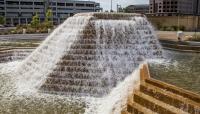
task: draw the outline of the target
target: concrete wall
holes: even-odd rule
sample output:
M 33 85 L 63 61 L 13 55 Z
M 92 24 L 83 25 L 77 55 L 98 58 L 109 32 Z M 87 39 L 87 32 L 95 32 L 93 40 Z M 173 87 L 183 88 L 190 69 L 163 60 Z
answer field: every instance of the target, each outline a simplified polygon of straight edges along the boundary
M 180 25 L 178 26 L 184 26 L 186 31 L 193 31 L 197 28 L 199 31 L 200 29 L 200 15 L 199 17 L 197 16 L 147 16 L 149 21 L 157 28 L 155 29 L 159 29 L 161 27 L 165 27 L 176 26 Z M 179 19 L 179 23 L 178 21 Z

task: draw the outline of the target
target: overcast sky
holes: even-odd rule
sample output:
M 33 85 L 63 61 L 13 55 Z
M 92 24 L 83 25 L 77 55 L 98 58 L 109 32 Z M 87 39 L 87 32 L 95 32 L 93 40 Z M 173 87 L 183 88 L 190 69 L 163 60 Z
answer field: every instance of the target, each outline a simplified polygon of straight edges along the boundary
M 117 3 L 118 4 L 122 5 L 122 7 L 125 7 L 129 5 L 138 4 L 148 4 L 149 2 L 149 0 L 113 0 L 113 9 L 116 10 Z M 91 1 L 95 1 L 100 3 L 102 8 L 103 8 L 105 12 L 105 10 L 110 10 L 111 5 L 111 1 L 110 3 L 111 0 L 88 0 Z

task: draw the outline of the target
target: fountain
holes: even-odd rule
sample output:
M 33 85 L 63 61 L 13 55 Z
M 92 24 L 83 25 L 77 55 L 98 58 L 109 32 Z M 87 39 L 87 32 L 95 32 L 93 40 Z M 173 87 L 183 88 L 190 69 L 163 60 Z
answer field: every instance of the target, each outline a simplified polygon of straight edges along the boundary
M 81 96 L 90 96 L 101 97 L 108 94 L 118 83 L 122 81 L 142 62 L 147 58 L 155 58 L 161 56 L 161 48 L 154 34 L 154 32 L 151 26 L 144 16 L 136 14 L 113 14 L 113 15 L 101 13 L 91 13 L 87 14 L 79 14 L 72 17 L 67 20 L 61 25 L 45 40 L 43 44 L 30 55 L 27 59 L 22 62 L 17 71 L 17 75 L 20 75 L 19 81 L 16 85 L 21 92 L 25 90 L 34 90 L 46 93 Z
M 161 48 L 151 25 L 147 20 L 145 16 L 137 14 L 125 14 L 117 13 L 119 14 L 99 13 L 82 13 L 69 18 L 49 35 L 43 43 L 23 61 L 19 63 L 13 71 L 9 75 L 15 76 L 17 77 L 12 77 L 14 81 L 14 86 L 18 95 L 22 95 L 29 94 L 33 95 L 36 93 L 51 95 L 59 95 L 67 97 L 77 97 L 93 99 L 97 99 L 112 98 L 112 95 L 120 94 L 112 102 L 113 105 L 122 98 L 121 93 L 125 88 L 134 87 L 131 82 L 139 80 L 136 70 L 139 66 L 142 63 L 147 59 L 162 58 L 162 53 Z M 89 108 L 86 112 L 87 113 L 95 114 Z M 103 114 L 109 113 L 107 111 Z

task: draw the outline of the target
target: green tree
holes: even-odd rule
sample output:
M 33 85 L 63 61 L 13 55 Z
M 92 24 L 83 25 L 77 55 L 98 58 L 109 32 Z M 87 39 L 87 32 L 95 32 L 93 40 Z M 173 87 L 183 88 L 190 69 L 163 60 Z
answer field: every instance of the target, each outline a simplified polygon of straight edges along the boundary
M 0 16 L 0 23 L 1 25 L 5 24 L 5 18 L 2 16 Z
M 46 13 L 45 20 L 45 26 L 48 28 L 52 28 L 53 26 L 52 18 L 53 14 L 51 9 L 48 9 Z
M 40 23 L 39 17 L 37 13 L 32 17 L 31 26 L 31 27 L 36 28 L 38 28 Z

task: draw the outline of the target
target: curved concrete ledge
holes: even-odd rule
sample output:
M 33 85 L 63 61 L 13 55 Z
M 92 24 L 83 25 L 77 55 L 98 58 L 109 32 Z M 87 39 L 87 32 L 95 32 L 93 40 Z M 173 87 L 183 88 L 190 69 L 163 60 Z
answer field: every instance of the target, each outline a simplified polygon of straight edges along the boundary
M 177 51 L 189 52 L 200 53 L 200 43 L 196 42 L 181 42 L 166 40 L 160 40 L 160 42 L 164 49 L 167 49 Z
M 22 47 L 12 47 L 8 48 L 0 48 L 0 63 L 2 63 L 18 60 L 22 60 L 26 58 L 35 48 L 36 47 L 24 47 L 26 48 Z
M 196 46 L 200 46 L 200 42 L 190 41 L 186 41 L 189 45 Z
M 43 40 L 49 35 L 47 34 L 10 34 L 8 35 L 0 35 L 0 41 L 15 40 Z

